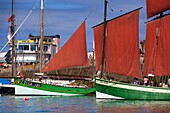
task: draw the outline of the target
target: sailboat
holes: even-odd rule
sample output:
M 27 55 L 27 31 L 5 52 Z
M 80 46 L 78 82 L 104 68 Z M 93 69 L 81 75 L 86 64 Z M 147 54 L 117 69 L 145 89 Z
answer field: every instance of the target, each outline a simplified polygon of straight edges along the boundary
M 47 72 L 52 71 L 57 69 L 61 69 L 65 67 L 84 66 L 88 66 L 88 62 L 86 45 L 85 32 L 85 23 L 84 21 L 81 25 L 68 41 L 66 43 L 59 51 L 45 66 L 42 70 L 42 72 Z M 15 93 L 17 95 L 53 95 L 66 96 L 81 95 L 85 95 L 96 92 L 95 91 L 95 89 L 93 86 L 92 88 L 84 85 L 76 86 L 72 84 L 70 83 L 72 82 L 66 82 L 64 85 L 63 83 L 61 84 L 62 81 L 54 80 L 40 80 L 34 81 L 29 79 L 25 80 L 19 78 L 15 80 L 16 85 L 17 85 Z
M 65 80 L 65 81 L 53 79 L 47 79 L 47 75 L 45 79 L 43 75 L 39 75 L 39 78 L 27 79 L 29 78 L 15 78 L 15 95 L 34 95 L 32 96 L 40 95 L 44 95 L 52 96 L 50 95 L 66 96 L 83 95 L 87 95 L 95 92 L 95 88 L 93 87 L 87 87 L 89 86 L 83 84 L 77 85 L 73 84 L 75 83 L 73 79 L 73 81 Z M 48 72 L 65 68 L 81 66 L 88 66 L 89 64 L 88 58 L 87 56 L 86 37 L 85 20 L 70 38 L 66 43 L 52 59 L 41 69 L 42 74 L 43 73 Z M 43 0 L 40 1 L 43 2 Z M 41 7 L 43 7 L 42 4 Z M 42 42 L 42 37 L 41 40 Z
M 147 18 L 149 18 L 160 13 L 160 17 L 155 17 L 157 18 L 147 22 L 146 37 L 146 47 L 145 45 L 146 50 L 144 64 L 144 74 L 142 77 L 142 72 L 140 67 L 139 52 L 139 41 L 138 37 L 139 31 L 139 11 L 141 8 L 137 9 L 108 21 L 104 20 L 104 22 L 98 25 L 93 27 L 94 31 L 95 48 L 96 56 L 96 69 L 101 73 L 100 76 L 96 77 L 95 81 L 96 93 L 96 98 L 107 99 L 120 99 L 143 100 L 170 100 L 170 88 L 155 87 L 151 86 L 139 85 L 123 82 L 120 80 L 114 80 L 115 75 L 111 74 L 107 76 L 110 76 L 106 78 L 106 73 L 112 73 L 123 76 L 143 80 L 145 75 L 146 78 L 151 75 L 158 76 L 169 76 L 170 72 L 169 68 L 170 64 L 169 38 L 170 34 L 169 30 L 170 22 L 170 15 L 163 15 L 162 12 L 170 9 L 170 4 L 169 0 L 157 0 L 155 1 L 151 0 L 147 0 Z M 105 0 L 105 8 L 107 5 L 107 1 Z

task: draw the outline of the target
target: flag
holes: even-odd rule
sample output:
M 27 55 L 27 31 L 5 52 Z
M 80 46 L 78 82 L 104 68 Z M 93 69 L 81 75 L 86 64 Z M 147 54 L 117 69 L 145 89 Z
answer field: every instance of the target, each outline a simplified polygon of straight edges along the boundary
M 12 17 L 11 15 L 8 19 L 8 22 L 11 22 L 12 21 Z

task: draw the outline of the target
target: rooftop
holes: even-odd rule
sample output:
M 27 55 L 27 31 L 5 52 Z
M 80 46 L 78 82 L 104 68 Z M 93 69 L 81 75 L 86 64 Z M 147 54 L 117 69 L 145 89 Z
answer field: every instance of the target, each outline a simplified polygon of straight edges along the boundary
M 49 36 L 43 36 L 44 40 L 46 37 L 47 39 L 52 38 L 50 39 L 55 38 L 60 38 L 60 35 L 53 35 Z M 35 36 L 31 34 L 29 34 L 29 39 L 37 39 L 38 38 L 39 40 L 40 36 Z

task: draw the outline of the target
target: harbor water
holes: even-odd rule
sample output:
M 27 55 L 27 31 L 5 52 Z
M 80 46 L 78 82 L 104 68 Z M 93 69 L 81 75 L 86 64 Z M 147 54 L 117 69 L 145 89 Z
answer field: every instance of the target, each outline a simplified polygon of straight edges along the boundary
M 75 96 L 71 97 L 61 96 L 30 96 L 26 97 L 22 96 L 0 96 L 0 113 L 170 113 L 170 101 L 152 101 L 122 100 L 106 100 L 96 99 L 95 96 Z

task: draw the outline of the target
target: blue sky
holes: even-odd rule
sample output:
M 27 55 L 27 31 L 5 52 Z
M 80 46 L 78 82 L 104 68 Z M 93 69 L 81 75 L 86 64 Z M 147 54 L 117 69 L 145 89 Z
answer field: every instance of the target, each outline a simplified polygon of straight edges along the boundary
M 104 0 L 44 0 L 45 4 L 44 5 L 45 9 L 44 18 L 44 35 L 54 35 L 59 34 L 61 38 L 60 39 L 60 46 L 61 48 L 64 44 L 70 37 L 84 20 L 87 17 L 86 25 L 87 44 L 88 51 L 91 51 L 93 46 L 92 47 L 93 41 L 93 31 L 91 27 L 100 23 L 103 21 L 103 6 Z M 24 19 L 32 9 L 34 6 L 35 8 L 32 13 L 24 24 L 21 28 L 17 33 L 16 39 L 19 40 L 19 39 L 26 40 L 28 39 L 28 35 L 30 34 L 35 35 L 39 35 L 40 27 L 39 28 L 40 6 L 40 0 L 14 0 L 15 2 L 14 7 L 16 18 L 16 29 L 21 24 Z M 144 22 L 146 21 L 146 15 L 145 0 L 108 0 L 109 4 L 109 6 L 114 10 L 112 11 L 108 6 L 108 11 L 107 18 L 110 19 L 140 7 L 143 7 L 140 12 L 140 33 L 139 37 L 142 41 L 145 37 L 145 26 Z M 0 40 L 1 38 L 0 45 L 0 49 L 6 44 L 7 40 L 8 26 L 10 25 L 7 21 L 11 14 L 11 1 L 13 0 L 0 0 Z M 121 9 L 124 12 L 120 12 Z M 88 14 L 92 11 L 90 15 Z

